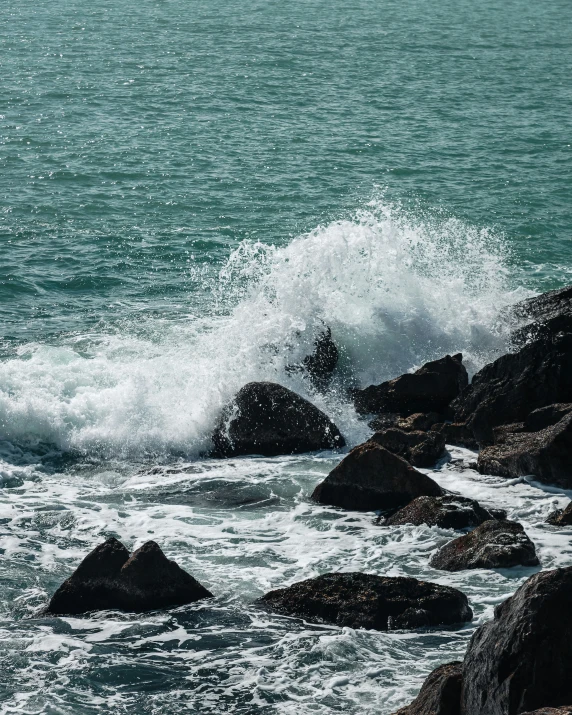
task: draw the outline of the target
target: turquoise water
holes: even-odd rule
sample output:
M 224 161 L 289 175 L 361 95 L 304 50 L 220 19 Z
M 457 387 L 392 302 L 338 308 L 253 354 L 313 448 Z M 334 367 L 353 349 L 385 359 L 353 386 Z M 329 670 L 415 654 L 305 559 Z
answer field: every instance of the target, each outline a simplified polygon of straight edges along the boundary
M 0 495 L 0 647 L 5 676 L 0 692 L 3 713 L 214 712 L 390 713 L 411 699 L 431 666 L 461 655 L 475 624 L 455 633 L 376 634 L 311 626 L 261 613 L 252 602 L 266 590 L 329 570 L 359 569 L 394 575 L 406 572 L 459 586 L 469 595 L 479 623 L 529 572 L 444 576 L 427 568 L 428 553 L 452 535 L 434 529 L 402 527 L 392 533 L 374 526 L 369 515 L 349 515 L 312 504 L 307 495 L 341 455 L 219 461 L 201 459 L 219 410 L 238 388 L 253 378 L 278 381 L 305 395 L 333 416 L 352 446 L 370 434 L 346 400 L 346 387 L 386 379 L 445 353 L 462 350 L 471 373 L 507 348 L 502 308 L 525 295 L 572 282 L 572 7 L 569 2 L 393 2 L 229 2 L 40 0 L 34 4 L 4 0 L 0 7 Z M 109 613 L 90 619 L 29 619 L 87 551 L 112 533 L 133 548 L 151 537 L 218 596 L 213 603 L 142 617 Z M 528 485 L 514 486 L 445 464 L 433 476 L 444 484 L 496 506 L 504 504 L 535 538 L 544 568 L 569 562 L 569 542 L 541 526 L 546 514 L 561 497 Z M 328 395 L 317 394 L 304 378 L 284 370 L 307 353 L 325 322 L 341 351 L 340 368 Z

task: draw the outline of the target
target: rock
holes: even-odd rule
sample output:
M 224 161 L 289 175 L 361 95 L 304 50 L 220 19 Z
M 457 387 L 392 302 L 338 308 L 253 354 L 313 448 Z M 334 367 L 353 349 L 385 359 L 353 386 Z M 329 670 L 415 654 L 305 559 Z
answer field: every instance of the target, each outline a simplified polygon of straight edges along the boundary
M 465 715 L 513 715 L 548 707 L 557 708 L 572 703 L 572 611 L 570 607 L 572 590 L 572 567 L 536 573 L 520 587 L 512 597 L 496 607 L 494 619 L 477 629 L 469 644 L 463 667 L 463 687 L 461 699 L 461 712 Z
M 212 437 L 214 448 L 212 456 L 225 457 L 252 454 L 271 456 L 290 454 L 343 447 L 345 442 L 337 427 L 322 411 L 306 400 L 283 386 L 268 382 L 251 382 L 242 388 L 231 403 L 225 407 Z
M 508 426 L 503 429 L 495 430 L 494 435 L 495 444 L 484 448 L 479 455 L 477 464 L 479 473 L 489 474 L 512 478 L 532 475 L 540 482 L 557 485 L 567 489 L 572 488 L 572 412 L 569 412 L 556 424 L 536 432 L 520 432 L 521 426 L 520 422 L 515 426 Z
M 372 430 L 377 431 L 392 427 L 396 427 L 400 417 L 397 413 L 381 413 L 367 424 Z
M 344 627 L 382 630 L 407 629 L 460 623 L 472 619 L 472 613 L 465 595 L 454 588 L 403 577 L 385 577 L 361 573 L 331 573 L 294 584 L 289 587 L 272 591 L 262 597 L 262 603 L 278 612 L 310 620 L 331 623 Z
M 524 713 L 522 715 L 572 715 L 572 706 L 563 706 L 565 707 L 553 708 L 548 707 L 546 708 L 541 708 L 532 712 Z
M 318 385 L 322 385 L 329 380 L 337 365 L 339 356 L 337 347 L 333 341 L 331 335 L 331 330 L 328 326 L 317 338 L 314 344 L 314 350 L 311 355 L 306 356 L 302 362 L 303 367 L 305 368 L 309 375 Z
M 558 403 L 534 410 L 526 417 L 523 426 L 523 431 L 533 432 L 542 430 L 559 422 L 563 417 L 572 412 L 572 403 Z
M 519 523 L 506 520 L 490 520 L 483 523 L 471 532 L 448 543 L 436 552 L 430 561 L 430 565 L 435 568 L 454 572 L 469 569 L 479 569 L 506 568 L 516 566 L 535 566 L 539 564 L 534 544 L 528 537 Z
M 428 431 L 436 424 L 443 421 L 442 415 L 441 415 L 436 412 L 431 412 L 426 414 L 422 413 L 415 413 L 404 418 L 398 418 L 396 425 L 398 428 L 404 431 Z
M 491 444 L 493 440 L 493 428 L 499 425 L 523 422 L 533 410 L 557 403 L 572 403 L 572 332 L 553 335 L 536 340 L 514 353 L 505 355 L 480 370 L 474 377 L 471 383 L 451 405 L 454 415 L 455 422 L 465 422 L 472 431 L 476 440 L 482 445 Z
M 565 508 L 556 510 L 549 515 L 546 520 L 546 523 L 556 526 L 572 526 L 572 500 Z
M 445 452 L 445 439 L 438 433 L 430 433 L 419 431 L 406 432 L 395 427 L 376 432 L 369 441 L 376 443 L 393 453 L 401 456 L 414 466 L 419 467 L 431 467 Z
M 390 381 L 357 390 L 353 392 L 355 409 L 359 414 L 394 412 L 406 417 L 414 413 L 445 412 L 452 401 L 468 383 L 467 371 L 462 363 L 462 354 L 452 356 L 448 355 L 441 359 L 427 363 L 414 373 L 407 373 Z
M 518 319 L 524 319 L 533 320 L 537 322 L 550 320 L 563 314 L 572 314 L 572 286 L 568 286 L 563 288 L 554 290 L 525 300 L 518 303 L 511 308 L 511 314 Z
M 466 423 L 444 423 L 440 425 L 436 425 L 431 429 L 439 432 L 444 437 L 446 445 L 447 444 L 464 447 L 473 450 L 478 448 L 478 444 L 473 434 L 472 429 L 469 428 Z
M 315 489 L 312 498 L 320 503 L 360 511 L 387 511 L 399 508 L 418 496 L 439 496 L 443 494 L 441 487 L 429 477 L 417 471 L 405 460 L 373 442 L 367 442 L 354 448 L 346 456 Z
M 415 499 L 394 514 L 385 519 L 384 525 L 390 526 L 407 524 L 436 526 L 441 528 L 456 529 L 461 529 L 478 526 L 484 522 L 498 518 L 490 511 L 480 506 L 477 501 L 465 497 L 454 495 L 435 497 L 422 496 Z
M 116 538 L 110 538 L 87 555 L 72 575 L 58 588 L 46 609 L 45 613 L 73 615 L 98 610 L 146 611 L 187 604 L 204 598 L 213 597 L 211 593 L 173 561 L 167 559 L 155 541 L 148 541 L 130 556 L 128 551 Z
M 462 682 L 462 664 L 460 660 L 437 667 L 425 680 L 417 697 L 410 705 L 399 710 L 393 715 L 460 715 L 460 706 Z

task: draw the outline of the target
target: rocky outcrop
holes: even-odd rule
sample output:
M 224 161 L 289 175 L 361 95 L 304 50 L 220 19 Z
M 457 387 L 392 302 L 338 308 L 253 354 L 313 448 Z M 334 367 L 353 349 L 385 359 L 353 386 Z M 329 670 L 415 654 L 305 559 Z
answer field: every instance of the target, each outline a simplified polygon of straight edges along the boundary
M 546 523 L 556 526 L 572 526 L 572 501 L 563 509 L 558 509 L 551 513 L 546 519 Z
M 448 355 L 441 359 L 427 363 L 414 373 L 407 373 L 387 382 L 357 390 L 353 393 L 355 409 L 359 414 L 378 413 L 397 413 L 403 417 L 416 413 L 445 412 L 452 401 L 468 383 L 467 371 L 462 363 L 462 354 L 452 356 Z
M 512 341 L 514 345 L 521 346 L 526 343 L 544 336 L 554 335 L 560 332 L 572 332 L 572 286 L 548 292 L 521 302 L 512 307 L 509 312 L 511 317 L 524 324 L 512 333 Z
M 268 592 L 261 600 L 264 605 L 284 614 L 301 617 L 311 621 L 319 621 L 349 627 L 381 630 L 406 629 L 455 624 L 471 620 L 472 613 L 465 595 L 456 589 L 410 578 L 397 577 L 393 578 L 361 573 L 331 573 L 294 584 L 289 587 Z
M 430 430 L 437 431 L 444 437 L 446 444 L 464 447 L 468 449 L 478 449 L 478 444 L 471 428 L 465 423 L 445 423 L 434 425 Z
M 242 388 L 231 403 L 224 409 L 212 437 L 214 448 L 211 456 L 224 457 L 252 454 L 271 456 L 307 452 L 344 446 L 345 442 L 337 427 L 322 411 L 300 396 L 280 385 L 268 382 L 252 382 Z
M 568 411 L 557 423 L 535 432 L 525 431 L 527 422 L 496 429 L 493 433 L 494 444 L 486 447 L 480 452 L 477 464 L 480 473 L 508 477 L 533 476 L 539 481 L 560 486 L 567 489 L 572 488 L 572 411 Z M 550 413 L 554 419 L 560 413 L 551 407 L 539 412 L 528 422 L 541 425 Z
M 435 412 L 428 413 L 415 413 L 403 418 L 398 413 L 382 413 L 368 423 L 369 427 L 375 431 L 379 431 L 387 428 L 394 427 L 404 431 L 428 431 L 435 425 L 443 421 L 443 416 Z
M 373 442 L 367 442 L 353 449 L 330 473 L 315 489 L 312 498 L 320 503 L 360 511 L 388 511 L 397 509 L 418 496 L 440 496 L 444 493 L 437 483 L 429 477 L 417 471 L 405 460 Z
M 532 712 L 524 713 L 522 715 L 572 715 L 572 706 L 563 706 L 565 707 L 553 708 L 541 708 Z
M 528 415 L 524 421 L 523 428 L 524 431 L 535 432 L 557 424 L 563 417 L 572 412 L 572 403 L 558 403 L 534 410 Z
M 389 451 L 402 457 L 415 467 L 432 467 L 438 459 L 445 454 L 445 438 L 437 432 L 407 431 L 395 428 L 389 428 L 376 432 L 369 440 L 380 445 Z
M 519 523 L 506 520 L 491 520 L 483 523 L 471 532 L 448 543 L 436 552 L 430 561 L 430 565 L 435 568 L 450 571 L 457 571 L 469 569 L 479 569 L 506 568 L 516 566 L 535 566 L 539 564 L 534 544 L 525 533 L 523 528 Z
M 98 610 L 146 611 L 187 604 L 213 596 L 210 592 L 174 562 L 167 559 L 155 541 L 148 541 L 130 556 L 128 551 L 116 538 L 110 538 L 87 555 L 72 575 L 60 586 L 51 599 L 45 613 L 73 615 Z
M 429 675 L 423 684 L 418 696 L 409 706 L 400 709 L 395 715 L 460 715 L 460 706 L 462 682 L 462 664 L 459 660 L 438 667 Z
M 570 604 L 572 589 L 572 567 L 534 574 L 507 601 L 496 607 L 494 620 L 480 626 L 471 639 L 463 665 L 463 685 L 461 707 L 462 715 L 514 715 L 548 707 L 557 708 L 572 703 L 572 611 Z
M 422 496 L 415 499 L 394 514 L 390 516 L 382 523 L 388 526 L 402 525 L 404 524 L 436 526 L 441 528 L 460 529 L 478 526 L 486 521 L 493 520 L 506 515 L 506 513 L 498 510 L 490 511 L 480 506 L 477 501 L 465 497 L 454 495 L 435 497 Z
M 337 365 L 339 357 L 338 349 L 331 336 L 331 330 L 328 326 L 315 340 L 313 352 L 304 358 L 301 364 L 317 387 L 323 387 L 327 385 Z

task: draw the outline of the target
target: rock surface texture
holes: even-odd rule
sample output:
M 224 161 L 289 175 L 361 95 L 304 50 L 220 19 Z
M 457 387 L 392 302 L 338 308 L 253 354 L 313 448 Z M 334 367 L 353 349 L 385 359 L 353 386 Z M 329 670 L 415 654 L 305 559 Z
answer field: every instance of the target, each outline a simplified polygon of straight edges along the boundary
M 402 457 L 415 467 L 431 467 L 445 454 L 445 438 L 437 432 L 407 431 L 395 428 L 388 428 L 375 433 L 369 440 L 385 448 L 389 451 Z
M 98 610 L 146 611 L 191 603 L 205 598 L 212 597 L 211 593 L 173 561 L 167 559 L 157 544 L 152 541 L 147 542 L 130 556 L 128 551 L 116 538 L 110 538 L 87 555 L 72 575 L 57 590 L 46 608 L 46 613 L 72 615 Z
M 415 499 L 407 505 L 386 519 L 383 524 L 388 526 L 408 524 L 417 525 L 425 524 L 431 526 L 437 526 L 441 528 L 462 529 L 469 527 L 475 527 L 486 521 L 497 519 L 496 514 L 480 506 L 477 501 L 460 496 L 452 495 L 436 497 L 421 496 Z
M 344 446 L 345 442 L 337 427 L 322 411 L 300 396 L 280 385 L 268 382 L 252 382 L 242 388 L 231 403 L 225 407 L 212 437 L 214 448 L 212 456 L 226 457 L 253 454 L 269 456 L 307 452 Z
M 539 564 L 534 544 L 528 537 L 519 523 L 506 520 L 491 520 L 483 523 L 473 531 L 446 544 L 434 554 L 430 562 L 431 567 L 449 571 L 456 571 L 481 568 L 504 568 L 516 566 L 535 566 Z
M 560 509 L 556 510 L 549 515 L 545 522 L 555 526 L 572 526 L 572 500 L 564 509 Z
M 348 627 L 382 630 L 405 629 L 455 624 L 470 620 L 472 615 L 466 596 L 456 589 L 410 578 L 391 578 L 361 573 L 330 573 L 270 592 L 260 600 L 263 604 L 281 613 Z
M 462 363 L 462 354 L 452 356 L 448 355 L 441 359 L 427 363 L 414 373 L 407 373 L 387 382 L 354 391 L 354 403 L 356 411 L 361 414 L 376 413 L 395 413 L 406 416 L 416 413 L 445 412 L 452 401 L 468 383 L 467 371 Z
M 444 493 L 437 483 L 429 477 L 416 470 L 405 460 L 373 442 L 367 442 L 354 448 L 330 473 L 315 489 L 312 498 L 321 503 L 358 511 L 387 511 L 399 508 L 418 496 L 440 496 Z
M 317 338 L 314 344 L 314 349 L 312 353 L 304 358 L 301 364 L 315 384 L 319 387 L 325 386 L 328 382 L 337 365 L 339 357 L 339 353 L 331 335 L 331 330 L 328 326 Z
M 426 679 L 416 699 L 408 706 L 400 709 L 395 715 L 459 715 L 462 683 L 462 663 L 457 661 L 439 666 Z

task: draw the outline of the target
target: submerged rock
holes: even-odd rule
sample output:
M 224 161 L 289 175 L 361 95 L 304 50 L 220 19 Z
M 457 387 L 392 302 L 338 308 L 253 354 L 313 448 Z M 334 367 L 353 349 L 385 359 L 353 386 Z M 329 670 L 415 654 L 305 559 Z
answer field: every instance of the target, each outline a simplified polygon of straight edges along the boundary
M 72 575 L 60 586 L 51 599 L 45 613 L 73 615 L 98 610 L 146 611 L 187 604 L 213 596 L 210 592 L 174 562 L 167 559 L 155 541 L 148 541 L 130 556 L 128 551 L 116 538 L 110 538 L 87 555 Z
M 462 682 L 462 664 L 460 660 L 437 667 L 425 680 L 417 697 L 410 705 L 399 710 L 393 715 L 460 715 L 460 706 Z
M 572 526 L 572 501 L 563 509 L 558 509 L 551 513 L 546 519 L 546 523 L 556 526 Z
M 414 466 L 419 467 L 432 467 L 445 451 L 445 441 L 442 435 L 436 432 L 406 431 L 395 428 L 390 428 L 376 432 L 369 440 L 380 445 L 395 454 L 401 456 Z
M 280 613 L 348 627 L 382 630 L 403 629 L 456 624 L 472 619 L 472 613 L 465 595 L 456 589 L 410 578 L 397 577 L 393 578 L 361 573 L 330 573 L 269 592 L 260 601 Z
M 483 523 L 471 532 L 456 539 L 446 544 L 434 554 L 429 564 L 435 568 L 450 571 L 457 571 L 469 569 L 481 569 L 504 568 L 516 566 L 535 566 L 539 564 L 534 544 L 525 533 L 522 525 L 516 522 L 505 520 L 491 520 Z
M 572 611 L 570 607 L 572 590 L 572 567 L 536 573 L 518 589 L 513 596 L 496 608 L 494 619 L 477 629 L 470 642 L 463 666 L 463 682 L 461 709 L 462 715 L 514 715 L 542 708 L 567 706 L 572 700 Z
M 460 529 L 478 526 L 486 521 L 493 520 L 506 515 L 506 513 L 498 510 L 490 511 L 480 506 L 477 501 L 461 496 L 448 495 L 436 497 L 422 496 L 415 499 L 394 514 L 385 519 L 384 525 L 390 526 L 407 524 L 418 525 L 424 524 L 441 528 Z
M 367 442 L 354 448 L 330 473 L 315 489 L 312 498 L 321 503 L 359 511 L 387 511 L 399 508 L 418 496 L 439 496 L 444 493 L 437 483 L 429 477 L 417 471 L 405 460 L 373 442 Z
M 283 386 L 268 382 L 251 382 L 242 388 L 231 403 L 225 407 L 212 437 L 214 448 L 212 456 L 226 457 L 253 454 L 269 456 L 307 452 L 344 446 L 345 442 L 336 425 L 318 408 L 303 398 Z
M 353 391 L 355 410 L 360 414 L 393 412 L 405 416 L 415 413 L 445 412 L 452 401 L 468 383 L 467 371 L 462 363 L 462 354 L 452 356 L 448 355 L 441 359 L 427 363 L 414 373 L 407 373 L 390 381 Z

